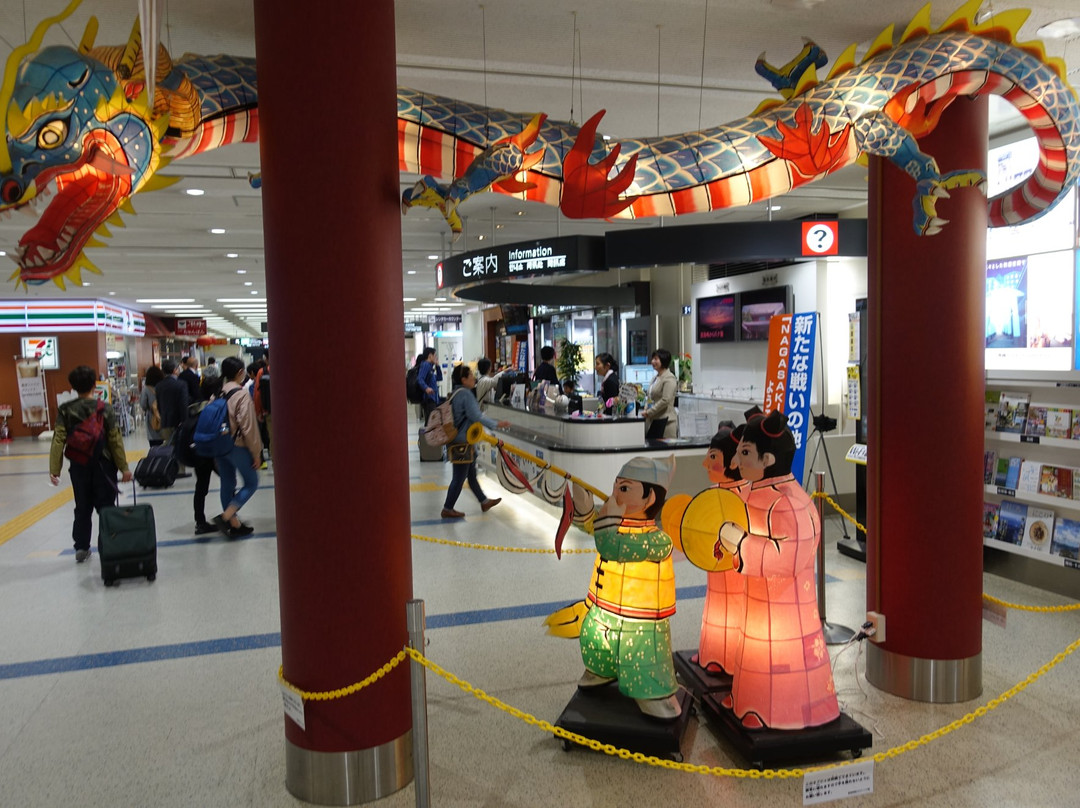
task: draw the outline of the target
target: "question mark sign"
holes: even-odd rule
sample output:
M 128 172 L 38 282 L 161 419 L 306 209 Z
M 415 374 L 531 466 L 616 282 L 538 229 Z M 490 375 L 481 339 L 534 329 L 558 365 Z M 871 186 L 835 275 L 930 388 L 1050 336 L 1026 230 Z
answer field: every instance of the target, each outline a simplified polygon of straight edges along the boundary
M 812 252 L 818 254 L 823 254 L 828 252 L 832 249 L 835 239 L 835 235 L 833 229 L 829 226 L 825 224 L 812 225 L 806 232 L 805 242 L 808 249 Z

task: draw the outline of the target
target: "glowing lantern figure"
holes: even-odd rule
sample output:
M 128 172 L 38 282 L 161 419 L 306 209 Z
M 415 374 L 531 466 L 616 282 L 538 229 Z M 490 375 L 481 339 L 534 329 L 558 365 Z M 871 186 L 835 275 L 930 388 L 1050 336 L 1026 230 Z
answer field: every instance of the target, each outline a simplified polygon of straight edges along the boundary
M 674 719 L 680 715 L 672 653 L 668 618 L 675 612 L 675 589 L 671 538 L 656 525 L 655 518 L 662 507 L 674 470 L 674 457 L 657 461 L 637 456 L 624 465 L 617 476 L 612 493 L 599 512 L 594 525 L 594 539 L 598 551 L 587 597 L 590 607 L 581 625 L 580 648 L 586 669 L 578 687 L 600 686 L 617 679 L 620 693 L 635 699 L 642 712 L 657 718 Z
M 721 525 L 714 551 L 718 558 L 728 553 L 734 557 L 734 569 L 745 577 L 746 591 L 741 643 L 735 656 L 732 695 L 725 702 L 748 728 L 796 729 L 829 723 L 840 715 L 818 608 L 814 569 L 821 528 L 809 497 L 790 471 L 795 449 L 794 439 L 781 413 L 774 411 L 767 416 L 752 416 L 745 425 L 734 461 L 742 477 L 750 483 L 746 496 L 749 525 L 747 529 L 730 520 Z

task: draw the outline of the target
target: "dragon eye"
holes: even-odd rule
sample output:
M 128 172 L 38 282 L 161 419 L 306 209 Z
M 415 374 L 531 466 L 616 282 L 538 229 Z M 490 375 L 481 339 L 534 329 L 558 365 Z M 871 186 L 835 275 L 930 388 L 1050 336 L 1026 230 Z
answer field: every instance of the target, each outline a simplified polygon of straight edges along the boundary
M 67 132 L 67 125 L 65 121 L 61 120 L 53 120 L 46 124 L 40 131 L 38 135 L 38 147 L 45 149 L 53 149 L 63 144 L 66 138 Z

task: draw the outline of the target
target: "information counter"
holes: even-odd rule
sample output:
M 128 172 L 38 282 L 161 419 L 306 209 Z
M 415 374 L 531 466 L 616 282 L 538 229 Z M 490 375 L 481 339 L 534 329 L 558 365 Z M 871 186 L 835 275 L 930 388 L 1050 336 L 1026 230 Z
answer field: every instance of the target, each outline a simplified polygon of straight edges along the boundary
M 702 465 L 712 435 L 645 441 L 644 419 L 639 417 L 617 418 L 586 418 L 551 415 L 492 403 L 486 407 L 486 414 L 497 420 L 510 421 L 511 427 L 494 431 L 494 436 L 576 476 L 607 493 L 623 464 L 635 456 L 657 456 L 676 455 L 676 468 L 670 493 L 695 494 L 711 485 Z M 477 446 L 479 468 L 496 476 L 497 449 L 487 442 Z M 532 480 L 539 470 L 531 463 L 515 458 L 524 473 Z

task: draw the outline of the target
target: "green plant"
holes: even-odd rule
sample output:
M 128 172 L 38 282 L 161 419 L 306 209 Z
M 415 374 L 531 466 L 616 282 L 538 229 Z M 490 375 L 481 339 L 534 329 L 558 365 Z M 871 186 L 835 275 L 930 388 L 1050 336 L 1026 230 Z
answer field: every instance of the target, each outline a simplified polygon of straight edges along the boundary
M 564 337 L 560 342 L 556 365 L 558 375 L 561 381 L 571 380 L 576 384 L 584 367 L 583 353 L 580 344 L 571 342 Z

